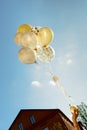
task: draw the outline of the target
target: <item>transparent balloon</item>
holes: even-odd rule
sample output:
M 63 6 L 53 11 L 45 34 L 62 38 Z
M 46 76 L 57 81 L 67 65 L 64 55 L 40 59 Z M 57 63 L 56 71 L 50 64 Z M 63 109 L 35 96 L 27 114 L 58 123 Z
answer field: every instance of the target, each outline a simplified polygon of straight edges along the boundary
M 51 62 L 55 55 L 55 51 L 54 50 L 51 46 L 46 46 L 48 47 L 41 47 L 37 48 L 36 53 L 38 57 L 39 60 L 43 62 L 47 62 L 45 63 L 50 62 Z
M 39 26 L 33 26 L 32 28 L 32 32 L 34 32 L 37 36 L 39 32 L 41 27 Z
M 29 64 L 36 63 L 36 57 L 35 53 L 32 49 L 23 47 L 23 48 L 20 49 L 18 53 L 18 57 L 21 62 L 25 64 Z
M 23 33 L 21 32 L 19 32 L 15 34 L 14 39 L 14 40 L 17 45 L 21 45 L 21 40 L 23 36 Z
M 24 34 L 21 40 L 22 46 L 27 47 L 33 49 L 35 49 L 37 45 L 37 40 L 35 34 L 32 32 L 31 31 L 24 33 Z
M 19 26 L 17 30 L 17 32 L 29 32 L 32 28 L 32 26 L 27 24 L 23 24 Z
M 53 38 L 54 34 L 53 36 L 53 32 L 50 28 L 46 27 L 43 27 L 45 28 L 40 28 L 40 29 L 37 36 L 38 44 L 39 42 L 42 46 L 46 46 L 52 42 Z

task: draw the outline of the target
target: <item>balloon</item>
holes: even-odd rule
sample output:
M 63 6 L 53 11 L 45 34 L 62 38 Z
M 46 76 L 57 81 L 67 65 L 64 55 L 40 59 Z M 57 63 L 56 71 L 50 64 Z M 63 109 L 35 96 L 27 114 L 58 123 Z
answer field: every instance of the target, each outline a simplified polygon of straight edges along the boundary
M 29 48 L 26 48 L 24 47 L 20 49 L 18 53 L 18 56 L 19 60 L 25 64 L 31 64 L 36 62 L 36 57 L 34 51 Z
M 20 32 L 16 33 L 16 35 L 14 36 L 14 40 L 17 45 L 21 45 L 21 41 L 23 34 L 22 32 Z
M 31 30 L 32 29 L 31 25 L 25 24 L 23 24 L 18 27 L 17 32 L 27 32 Z
M 40 29 L 37 36 L 38 43 L 39 43 L 43 46 L 47 46 L 51 41 L 52 43 L 53 37 L 53 33 L 51 29 L 47 27 L 43 27 L 45 28 L 40 28 Z
M 24 47 L 29 47 L 27 48 L 35 49 L 37 44 L 37 40 L 35 34 L 33 32 L 29 31 L 29 32 L 24 33 L 23 38 L 22 36 L 21 42 Z
M 32 28 L 32 32 L 36 34 L 37 36 L 41 27 L 39 26 L 35 26 L 33 27 Z
M 36 53 L 37 55 L 39 60 L 43 62 L 50 62 L 53 58 L 55 54 L 54 49 L 50 46 L 46 46 L 48 47 L 44 47 L 40 48 L 42 47 L 37 48 Z

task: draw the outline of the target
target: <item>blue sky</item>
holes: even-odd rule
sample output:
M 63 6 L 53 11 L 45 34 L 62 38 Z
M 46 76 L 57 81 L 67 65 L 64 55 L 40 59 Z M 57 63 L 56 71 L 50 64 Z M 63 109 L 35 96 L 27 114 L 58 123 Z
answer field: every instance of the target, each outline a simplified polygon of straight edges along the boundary
M 59 80 L 67 92 L 72 96 L 73 100 L 72 99 L 73 104 L 80 104 L 83 100 L 83 102 L 87 103 L 87 0 L 39 0 L 35 1 L 25 0 L 14 0 L 16 1 L 8 0 L 8 1 L 4 0 L 0 2 L 0 62 L 0 102 L 0 130 L 8 130 L 13 121 L 20 110 L 20 109 L 39 108 L 60 108 L 69 118 L 70 113 L 68 104 L 64 96 L 60 90 L 55 85 L 52 81 L 50 74 L 47 71 L 44 64 L 40 62 L 40 65 L 36 64 L 25 65 L 20 62 L 17 55 L 19 48 L 14 42 L 14 36 L 18 27 L 22 24 L 26 23 L 34 26 L 49 27 L 53 30 L 54 34 L 54 39 L 51 45 L 55 51 L 55 57 L 50 64 L 52 70 L 59 78 Z

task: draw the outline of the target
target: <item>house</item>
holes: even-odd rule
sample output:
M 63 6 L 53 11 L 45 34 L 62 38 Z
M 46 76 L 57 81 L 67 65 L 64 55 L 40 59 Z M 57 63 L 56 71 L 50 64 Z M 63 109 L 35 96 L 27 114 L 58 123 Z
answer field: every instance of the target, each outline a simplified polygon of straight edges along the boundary
M 10 127 L 9 130 L 74 130 L 73 124 L 68 118 L 61 110 L 57 109 L 22 109 L 24 110 L 20 110 L 19 114 L 17 116 Z

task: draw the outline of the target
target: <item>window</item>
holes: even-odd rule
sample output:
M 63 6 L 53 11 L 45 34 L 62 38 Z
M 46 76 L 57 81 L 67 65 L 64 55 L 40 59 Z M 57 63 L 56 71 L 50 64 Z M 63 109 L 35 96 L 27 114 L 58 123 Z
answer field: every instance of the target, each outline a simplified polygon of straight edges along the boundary
M 32 115 L 31 114 L 30 119 L 31 123 L 34 124 L 36 122 L 34 116 Z
M 23 127 L 22 123 L 19 123 L 18 126 L 19 130 L 24 130 Z
M 46 127 L 42 130 L 49 130 L 48 127 Z

